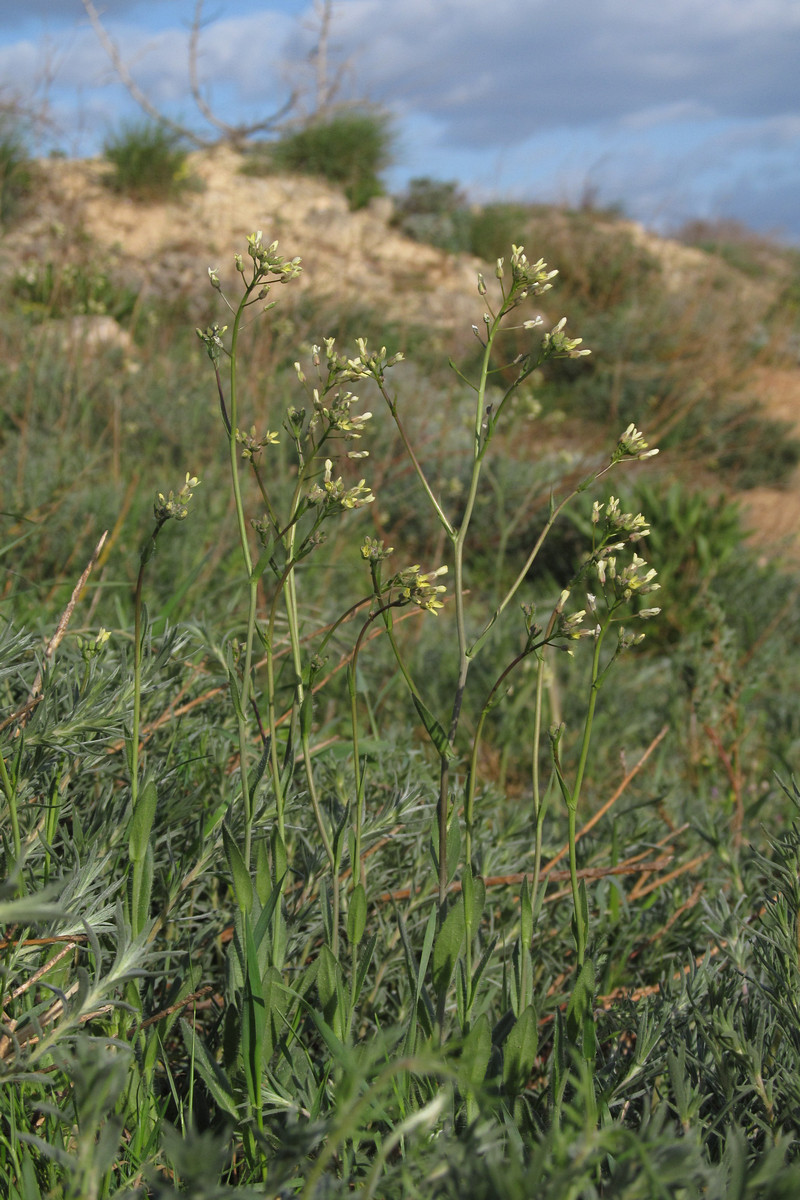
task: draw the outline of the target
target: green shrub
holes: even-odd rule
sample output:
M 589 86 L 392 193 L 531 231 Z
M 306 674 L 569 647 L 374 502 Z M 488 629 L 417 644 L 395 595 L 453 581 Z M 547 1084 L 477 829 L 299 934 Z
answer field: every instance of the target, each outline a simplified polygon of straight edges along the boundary
M 341 114 L 330 119 L 316 122 L 285 136 L 271 148 L 269 156 L 275 168 L 324 178 L 332 183 L 342 187 L 352 210 L 362 208 L 373 198 L 384 194 L 385 190 L 379 175 L 390 163 L 393 136 L 386 115 L 366 111 Z
M 485 206 L 473 216 L 470 225 L 470 237 L 469 252 L 488 262 L 494 262 L 497 258 L 508 254 L 508 249 L 511 244 L 522 244 L 525 240 L 525 232 L 529 225 L 530 213 L 524 206 L 506 203 L 499 203 Z
M 114 169 L 105 178 L 106 185 L 112 190 L 140 201 L 163 201 L 174 197 L 194 183 L 188 167 L 188 153 L 179 136 L 159 124 L 150 121 L 124 125 L 117 133 L 108 136 L 102 152 Z
M 0 121 L 0 224 L 4 225 L 16 214 L 23 199 L 29 194 L 32 184 L 31 165 L 22 135 L 17 127 L 9 120 Z
M 417 241 L 454 253 L 470 250 L 471 240 L 472 215 L 466 205 L 466 199 L 455 181 L 440 181 L 425 177 L 411 179 L 405 191 L 395 198 L 395 213 L 393 223 L 406 235 Z

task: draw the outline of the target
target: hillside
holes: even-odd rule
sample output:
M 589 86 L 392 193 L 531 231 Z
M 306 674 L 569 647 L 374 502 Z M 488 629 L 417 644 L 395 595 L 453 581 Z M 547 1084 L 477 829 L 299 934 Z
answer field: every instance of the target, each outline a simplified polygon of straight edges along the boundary
M 36 203 L 0 241 L 0 272 L 7 277 L 47 263 L 98 263 L 138 296 L 181 305 L 188 321 L 203 320 L 208 311 L 207 267 L 227 272 L 234 250 L 242 248 L 247 234 L 259 228 L 288 256 L 301 255 L 305 269 L 291 300 L 301 305 L 306 297 L 331 310 L 373 313 L 382 323 L 435 331 L 446 350 L 458 354 L 471 344 L 470 326 L 480 322 L 482 309 L 474 287 L 476 271 L 488 268 L 478 257 L 449 253 L 409 238 L 391 224 L 392 202 L 381 198 L 363 211 L 351 213 L 343 196 L 319 180 L 282 175 L 260 178 L 240 174 L 241 157 L 222 148 L 190 157 L 197 187 L 170 204 L 142 204 L 110 193 L 101 180 L 108 167 L 100 161 L 45 160 L 37 165 Z M 667 307 L 662 320 L 665 343 L 669 341 L 669 325 L 702 302 L 713 307 L 718 327 L 709 330 L 707 345 L 697 346 L 697 323 L 684 331 L 685 341 L 653 352 L 670 361 L 669 393 L 655 411 L 656 432 L 673 424 L 672 413 L 687 391 L 710 384 L 706 406 L 742 396 L 748 405 L 760 404 L 766 417 L 782 423 L 778 438 L 800 433 L 800 382 L 794 325 L 781 314 L 781 297 L 792 284 L 794 262 L 775 250 L 753 271 L 698 248 L 659 238 L 635 225 L 599 214 L 582 220 L 576 246 L 576 224 L 554 209 L 537 219 L 537 242 L 526 246 L 561 270 L 573 295 L 554 300 L 560 311 L 544 314 L 555 321 L 565 310 L 573 324 L 574 295 L 582 312 L 618 310 L 620 324 L 590 341 L 596 354 L 617 355 L 615 343 L 625 336 L 628 279 L 613 283 L 620 294 L 604 301 L 595 295 L 609 285 L 601 267 L 606 245 L 611 259 L 623 242 L 627 256 L 640 255 L 648 263 L 650 292 L 660 291 Z M 742 493 L 743 510 L 766 552 L 800 556 L 800 472 L 796 469 L 774 486 L 771 478 L 759 478 Z M 635 395 L 642 364 L 627 365 L 617 357 L 615 388 L 627 371 Z M 698 419 L 713 444 L 714 430 L 705 410 Z M 731 484 L 722 471 L 705 479 L 714 486 Z M 97 319 L 95 332 L 99 341 L 114 333 Z M 741 338 L 761 345 L 741 357 Z M 653 419 L 637 410 L 631 416 L 653 428 Z M 663 379 L 640 388 L 664 389 Z

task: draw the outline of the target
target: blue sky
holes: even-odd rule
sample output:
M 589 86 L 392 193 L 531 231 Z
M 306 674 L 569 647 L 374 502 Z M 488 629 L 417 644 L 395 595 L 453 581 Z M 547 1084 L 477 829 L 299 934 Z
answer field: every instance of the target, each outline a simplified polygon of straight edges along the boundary
M 665 232 L 692 218 L 735 218 L 756 229 L 800 240 L 800 0 L 534 0 L 337 0 L 332 43 L 350 63 L 349 87 L 394 114 L 398 150 L 387 182 L 394 191 L 415 175 L 458 180 L 475 199 L 518 198 L 575 203 L 589 188 L 601 204 L 619 202 L 632 217 Z M 0 82 L 9 94 L 47 96 L 57 125 L 41 149 L 54 145 L 79 156 L 97 153 L 109 128 L 135 110 L 90 27 L 80 0 L 0 0 Z M 302 75 L 301 65 L 309 44 L 312 0 L 207 0 L 199 66 L 205 92 L 225 117 L 240 121 L 275 109 Z M 104 0 L 103 21 L 145 92 L 171 115 L 194 121 L 187 85 L 186 43 L 195 0 Z

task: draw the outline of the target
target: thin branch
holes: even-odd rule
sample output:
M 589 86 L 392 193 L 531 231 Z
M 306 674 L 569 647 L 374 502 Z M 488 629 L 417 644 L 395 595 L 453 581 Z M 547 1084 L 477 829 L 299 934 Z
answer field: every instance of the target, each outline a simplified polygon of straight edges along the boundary
M 249 125 L 230 125 L 215 114 L 206 100 L 201 90 L 198 67 L 200 35 L 203 27 L 202 12 L 204 0 L 196 0 L 194 14 L 190 30 L 188 48 L 188 68 L 191 94 L 197 108 L 206 121 L 221 133 L 226 141 L 235 146 L 239 146 L 257 133 L 264 133 L 275 129 L 279 124 L 296 106 L 299 93 L 294 89 L 282 106 L 269 116 Z
M 93 29 L 104 50 L 108 56 L 117 75 L 135 101 L 151 118 L 192 142 L 198 148 L 208 147 L 211 143 L 201 138 L 182 125 L 172 120 L 154 106 L 148 97 L 137 84 L 127 67 L 116 44 L 109 35 L 103 25 L 98 12 L 92 0 L 81 0 Z
M 38 671 L 26 703 L 20 711 L 19 729 L 23 727 L 41 693 L 45 667 L 50 664 L 61 641 L 65 634 L 75 608 L 79 600 L 108 535 L 108 531 L 104 531 L 86 567 L 74 588 L 70 599 L 60 619 L 53 635 L 45 647 L 44 660 Z
M 285 102 L 270 115 L 250 124 L 230 125 L 216 115 L 205 98 L 200 85 L 198 66 L 200 36 L 203 26 L 202 14 L 203 0 L 197 0 L 189 33 L 188 52 L 188 70 L 192 99 L 203 118 L 231 145 L 239 147 L 256 134 L 274 131 L 296 107 L 299 93 L 293 89 Z M 105 29 L 93 0 L 81 0 L 96 36 L 108 56 L 117 75 L 132 97 L 148 116 L 190 142 L 198 148 L 210 148 L 215 142 L 198 135 L 188 127 L 173 120 L 156 107 L 136 82 L 125 62 L 118 46 Z

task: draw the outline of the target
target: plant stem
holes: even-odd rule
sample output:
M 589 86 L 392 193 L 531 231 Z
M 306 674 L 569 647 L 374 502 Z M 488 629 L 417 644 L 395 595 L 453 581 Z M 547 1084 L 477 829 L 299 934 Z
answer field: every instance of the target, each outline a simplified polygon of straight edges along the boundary
M 227 427 L 231 476 L 240 546 L 248 580 L 248 605 L 244 660 L 239 687 L 239 702 L 237 706 L 237 735 L 240 763 L 241 792 L 245 826 L 243 856 L 245 866 L 249 871 L 251 858 L 253 811 L 249 787 L 249 744 L 246 715 L 249 707 L 251 680 L 253 640 L 255 628 L 258 580 L 254 576 L 253 562 L 249 544 L 239 476 L 239 455 L 236 435 L 238 423 L 237 369 L 237 348 L 241 322 L 253 284 L 247 287 L 235 314 L 231 340 L 230 367 L 229 419 Z M 231 686 L 238 686 L 232 675 Z
M 14 850 L 14 865 L 19 863 L 21 856 L 21 840 L 17 802 L 16 783 L 12 784 L 3 755 L 0 752 L 0 778 L 8 805 L 12 829 L 12 838 Z
M 567 801 L 568 822 L 569 865 L 575 924 L 578 968 L 584 964 L 588 932 L 584 926 L 580 901 L 580 890 L 577 872 L 576 829 L 577 813 L 590 745 L 593 722 L 598 693 L 607 668 L 601 671 L 600 660 L 603 641 L 611 623 L 611 613 L 601 626 L 596 638 L 592 660 L 590 693 L 584 725 L 579 760 L 574 783 Z

